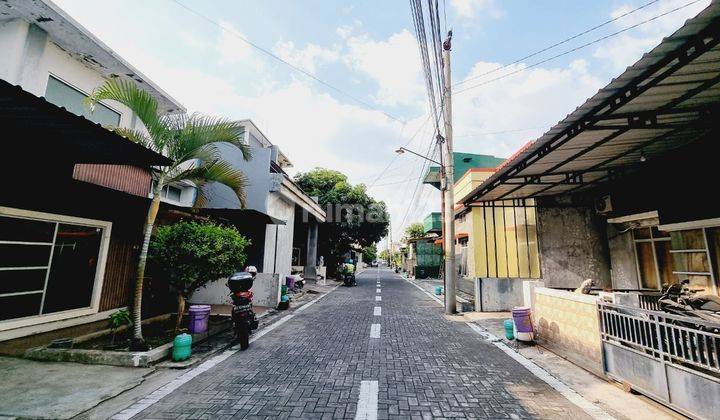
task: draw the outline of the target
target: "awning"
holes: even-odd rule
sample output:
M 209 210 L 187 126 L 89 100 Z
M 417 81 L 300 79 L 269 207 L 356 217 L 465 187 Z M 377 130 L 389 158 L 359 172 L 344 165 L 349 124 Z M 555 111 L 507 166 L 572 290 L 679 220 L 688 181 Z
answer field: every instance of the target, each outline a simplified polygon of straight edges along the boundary
M 209 208 L 197 208 L 177 206 L 163 202 L 160 207 L 170 213 L 192 216 L 207 217 L 219 220 L 224 220 L 232 224 L 240 225 L 245 224 L 264 224 L 285 225 L 286 222 L 254 209 Z
M 469 238 L 469 234 L 467 233 L 461 232 L 463 233 L 457 233 L 455 236 L 456 241 L 458 239 Z
M 135 165 L 144 167 L 169 165 L 172 161 L 165 157 L 106 129 L 82 117 L 69 112 L 1 79 L 0 81 L 0 126 L 3 130 L 3 152 L 6 157 L 14 156 L 5 164 L 17 161 L 26 166 L 44 162 L 91 163 Z
M 720 3 L 714 2 L 646 55 L 546 133 L 501 166 L 499 170 L 460 201 L 467 205 L 475 201 L 490 201 L 525 198 L 572 193 L 591 188 L 635 170 L 643 162 L 677 149 L 702 137 L 720 125 L 720 47 Z

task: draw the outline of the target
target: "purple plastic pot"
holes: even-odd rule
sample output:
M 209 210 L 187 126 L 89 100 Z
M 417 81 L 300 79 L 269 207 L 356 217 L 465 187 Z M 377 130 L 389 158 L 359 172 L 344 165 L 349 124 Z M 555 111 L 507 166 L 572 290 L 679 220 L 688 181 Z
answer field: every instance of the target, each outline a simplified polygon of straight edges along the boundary
M 532 321 L 531 312 L 531 308 L 527 307 L 516 307 L 512 309 L 512 315 L 516 330 L 522 333 L 530 333 L 534 332 Z
M 191 305 L 189 308 L 189 324 L 188 328 L 190 333 L 195 334 L 199 334 L 208 332 L 208 324 L 211 307 L 210 305 Z
M 295 281 L 295 276 L 291 276 L 293 275 L 289 276 L 286 276 L 286 284 L 289 290 L 290 289 L 294 289 Z

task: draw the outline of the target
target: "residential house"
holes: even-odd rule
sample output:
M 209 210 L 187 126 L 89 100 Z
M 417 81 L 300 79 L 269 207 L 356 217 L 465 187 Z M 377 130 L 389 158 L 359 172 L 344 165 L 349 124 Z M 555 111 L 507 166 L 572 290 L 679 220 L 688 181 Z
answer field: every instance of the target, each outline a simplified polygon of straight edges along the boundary
M 273 297 L 263 304 L 275 306 L 280 297 L 280 285 L 285 283 L 285 278 L 295 271 L 302 271 L 307 279 L 315 279 L 318 258 L 317 252 L 318 224 L 325 221 L 325 213 L 316 200 L 309 196 L 290 178 L 284 169 L 292 166 L 290 160 L 258 128 L 251 120 L 241 121 L 252 158 L 246 161 L 239 150 L 231 145 L 220 145 L 223 158 L 246 175 L 247 184 L 246 208 L 261 212 L 283 222 L 269 225 L 255 224 L 239 226 L 240 231 L 251 239 L 252 243 L 248 251 L 248 264 L 258 267 L 258 284 L 272 282 L 278 285 L 270 288 Z M 207 208 L 241 208 L 239 200 L 227 187 L 217 184 L 205 186 L 208 198 L 206 204 Z M 228 303 L 224 285 L 216 284 L 197 291 L 193 298 L 194 302 L 221 304 Z
M 483 182 L 504 164 L 505 160 L 493 156 L 464 153 L 454 153 L 455 170 L 453 190 L 456 201 L 454 205 L 456 262 L 458 271 L 458 289 L 468 294 L 477 296 L 476 309 L 486 311 L 507 310 L 522 302 L 522 280 L 538 278 L 540 274 L 536 235 L 534 206 L 532 201 L 508 200 L 464 206 L 461 199 Z M 425 177 L 424 182 L 439 188 L 440 184 L 439 168 L 431 167 Z
M 3 121 L 6 132 L 4 148 L 12 158 L 5 160 L 3 170 L 12 175 L 13 182 L 5 184 L 0 201 L 1 242 L 6 259 L 0 270 L 6 288 L 0 290 L 0 302 L 5 309 L 0 319 L 0 347 L 12 352 L 30 343 L 46 342 L 52 338 L 72 336 L 105 326 L 108 314 L 130 303 L 140 235 L 151 187 L 153 165 L 169 164 L 168 160 L 102 128 L 98 124 L 143 130 L 142 124 L 128 108 L 113 102 L 102 102 L 92 114 L 82 103 L 89 93 L 110 77 L 130 77 L 158 101 L 161 112 L 171 113 L 182 110 L 182 106 L 52 3 L 48 1 L 9 1 L 0 3 L 0 49 L 4 52 L 0 67 Z M 191 199 L 183 185 L 177 203 Z M 175 191 L 167 190 L 171 200 Z
M 716 171 L 720 132 L 720 3 L 714 1 L 707 7 L 540 137 L 458 201 L 469 207 L 504 201 L 531 200 L 535 208 L 541 280 L 546 287 L 536 287 L 530 299 L 541 343 L 565 357 L 595 372 L 621 382 L 693 418 L 715 418 L 720 410 L 720 337 L 717 333 L 720 325 L 698 317 L 674 316 L 660 310 L 658 299 L 661 287 L 687 280 L 689 288 L 699 294 L 720 294 L 720 202 L 717 198 Z M 581 285 L 587 279 L 593 279 L 601 297 L 567 292 Z

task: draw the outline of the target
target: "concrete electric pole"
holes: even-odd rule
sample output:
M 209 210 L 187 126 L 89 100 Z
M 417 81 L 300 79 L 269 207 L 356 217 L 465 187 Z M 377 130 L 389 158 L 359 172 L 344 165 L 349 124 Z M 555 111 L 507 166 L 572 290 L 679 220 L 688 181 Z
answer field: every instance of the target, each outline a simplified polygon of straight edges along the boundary
M 443 234 L 445 258 L 445 314 L 456 314 L 456 278 L 457 274 L 455 260 L 454 200 L 454 170 L 452 126 L 451 77 L 450 55 L 452 31 L 451 30 L 443 44 L 443 58 L 444 96 L 443 101 L 445 138 L 442 150 L 444 167 L 442 182 L 443 193 L 444 225 Z

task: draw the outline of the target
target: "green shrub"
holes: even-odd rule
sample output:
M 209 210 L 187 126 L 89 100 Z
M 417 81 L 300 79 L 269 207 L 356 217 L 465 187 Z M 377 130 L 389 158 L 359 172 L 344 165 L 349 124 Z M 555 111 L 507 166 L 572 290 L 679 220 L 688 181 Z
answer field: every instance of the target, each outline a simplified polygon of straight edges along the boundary
M 180 325 L 185 306 L 185 302 L 192 292 L 210 282 L 226 277 L 242 269 L 246 261 L 245 249 L 251 243 L 234 228 L 211 223 L 181 222 L 176 224 L 158 227 L 150 243 L 149 257 L 154 273 L 168 280 L 177 293 L 178 301 L 178 316 L 176 328 Z

